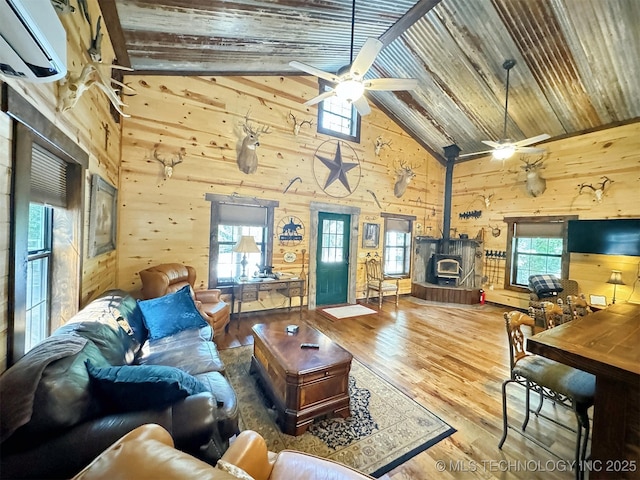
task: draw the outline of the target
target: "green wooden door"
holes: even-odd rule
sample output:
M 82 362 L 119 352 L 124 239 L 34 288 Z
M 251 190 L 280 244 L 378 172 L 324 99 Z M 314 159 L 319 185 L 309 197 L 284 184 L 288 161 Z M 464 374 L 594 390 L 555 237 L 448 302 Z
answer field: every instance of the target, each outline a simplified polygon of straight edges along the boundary
M 350 233 L 350 214 L 336 214 L 320 212 L 318 218 L 318 236 L 316 278 L 316 302 L 317 306 L 347 303 L 349 281 L 349 255 Z

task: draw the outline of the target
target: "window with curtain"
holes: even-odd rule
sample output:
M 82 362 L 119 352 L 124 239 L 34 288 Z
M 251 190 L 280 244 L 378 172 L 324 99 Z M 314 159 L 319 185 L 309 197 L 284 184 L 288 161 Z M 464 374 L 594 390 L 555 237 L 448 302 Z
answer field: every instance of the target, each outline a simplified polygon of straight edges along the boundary
M 359 143 L 360 139 L 360 117 L 352 104 L 342 100 L 335 95 L 320 102 L 318 109 L 318 132 L 346 140 L 353 141 Z M 324 93 L 328 91 L 332 88 L 329 83 L 321 79 L 320 82 L 320 93 Z
M 273 244 L 273 226 L 274 210 L 278 203 L 273 201 L 207 194 L 207 200 L 211 201 L 211 234 L 209 267 L 209 288 L 232 285 L 237 278 L 241 276 L 243 253 L 232 251 L 243 235 L 253 236 L 260 253 L 246 253 L 247 261 L 246 274 L 251 277 L 260 267 L 271 264 Z
M 384 254 L 383 252 L 384 264 L 384 273 L 388 275 L 396 275 L 409 276 L 411 268 L 411 240 L 412 224 L 416 217 L 408 216 L 394 216 L 382 214 L 385 220 Z
M 507 251 L 507 263 L 505 271 L 505 288 L 514 287 L 528 290 L 528 280 L 531 275 L 546 274 L 552 275 L 560 279 L 567 278 L 569 257 L 566 247 L 566 232 L 568 219 L 576 217 L 559 217 L 508 218 L 504 219 L 508 226 Z

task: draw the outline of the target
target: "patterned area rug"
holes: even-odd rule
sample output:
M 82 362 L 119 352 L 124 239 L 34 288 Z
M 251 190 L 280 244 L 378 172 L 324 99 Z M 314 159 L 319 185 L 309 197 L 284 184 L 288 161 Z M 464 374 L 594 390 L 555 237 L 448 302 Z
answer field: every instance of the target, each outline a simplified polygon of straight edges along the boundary
M 252 345 L 219 351 L 226 366 L 227 375 L 237 394 L 240 411 L 240 428 L 258 431 L 266 440 L 269 450 L 276 452 L 287 449 L 306 452 L 343 463 L 375 477 L 379 477 L 456 431 L 425 408 L 408 397 L 356 360 L 352 361 L 349 390 L 351 399 L 351 418 L 318 418 L 305 434 L 295 437 L 283 434 L 275 422 L 276 414 L 254 375 L 249 374 Z

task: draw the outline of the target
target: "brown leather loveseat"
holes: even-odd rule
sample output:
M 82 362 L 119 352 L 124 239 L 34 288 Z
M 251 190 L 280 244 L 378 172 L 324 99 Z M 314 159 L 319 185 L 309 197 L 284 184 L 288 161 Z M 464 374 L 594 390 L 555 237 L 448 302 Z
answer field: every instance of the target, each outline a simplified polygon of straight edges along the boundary
M 178 291 L 186 285 L 190 286 L 192 295 L 200 312 L 211 326 L 214 332 L 214 336 L 223 334 L 230 320 L 230 306 L 219 298 L 221 293 L 220 289 L 194 290 L 196 275 L 194 267 L 176 263 L 166 263 L 147 268 L 139 272 L 142 283 L 142 295 L 144 299 L 156 298 Z
M 173 448 L 172 436 L 158 425 L 144 425 L 121 439 L 104 452 L 76 476 L 73 480 L 111 480 L 115 478 L 128 478 L 178 480 L 235 480 L 239 479 L 266 480 L 289 480 L 293 479 L 316 480 L 369 480 L 373 478 L 341 464 L 301 452 L 285 450 L 277 454 L 268 452 L 264 439 L 254 431 L 243 431 L 231 445 L 215 468 Z

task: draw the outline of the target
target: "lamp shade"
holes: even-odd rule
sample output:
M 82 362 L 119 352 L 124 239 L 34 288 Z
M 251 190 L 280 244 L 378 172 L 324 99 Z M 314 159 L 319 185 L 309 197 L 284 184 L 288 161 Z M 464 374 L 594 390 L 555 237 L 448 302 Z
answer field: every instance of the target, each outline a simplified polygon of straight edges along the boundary
M 234 252 L 243 253 L 260 253 L 260 250 L 257 245 L 253 236 L 243 235 L 233 249 Z
M 621 272 L 622 271 L 616 270 L 612 270 L 610 278 L 608 279 L 606 283 L 617 285 L 625 285 L 625 284 L 622 279 Z

